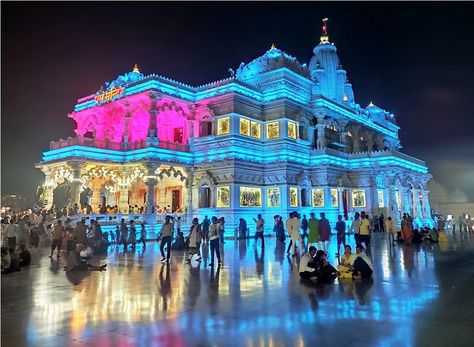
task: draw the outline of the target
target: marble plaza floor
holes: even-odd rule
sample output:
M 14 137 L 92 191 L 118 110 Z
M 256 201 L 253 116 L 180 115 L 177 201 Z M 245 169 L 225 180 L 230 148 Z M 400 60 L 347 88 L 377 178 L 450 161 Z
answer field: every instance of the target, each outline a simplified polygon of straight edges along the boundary
M 213 270 L 204 262 L 199 266 L 184 264 L 184 251 L 173 252 L 170 265 L 161 264 L 157 243 L 149 242 L 145 252 L 139 245 L 135 252 L 124 253 L 113 245 L 107 257 L 95 261 L 108 263 L 108 271 L 67 278 L 62 269 L 64 258 L 58 261 L 48 259 L 48 248 L 33 249 L 33 265 L 27 270 L 2 276 L 1 337 L 2 346 L 101 346 L 105 347 L 158 346 L 438 346 L 472 346 L 474 342 L 474 235 L 450 237 L 449 242 L 437 245 L 397 246 L 391 251 L 383 235 L 376 234 L 372 249 L 375 271 L 373 280 L 354 284 L 351 280 L 337 281 L 332 285 L 309 286 L 300 283 L 295 259 L 287 256 L 284 246 L 276 244 L 275 239 L 267 239 L 265 253 L 252 241 L 225 240 L 224 265 Z M 335 244 L 331 244 L 330 257 L 334 264 Z M 209 250 L 204 246 L 204 256 Z

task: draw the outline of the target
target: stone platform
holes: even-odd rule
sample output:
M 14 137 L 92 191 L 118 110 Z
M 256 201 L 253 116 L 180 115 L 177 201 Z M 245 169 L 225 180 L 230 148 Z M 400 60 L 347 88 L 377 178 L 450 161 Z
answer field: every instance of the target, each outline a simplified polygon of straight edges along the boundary
M 48 259 L 48 248 L 33 249 L 33 265 L 27 270 L 2 276 L 2 346 L 93 346 L 112 347 L 147 346 L 440 346 L 472 346 L 474 339 L 474 235 L 450 236 L 449 242 L 435 245 L 395 246 L 394 251 L 389 248 L 384 235 L 375 234 L 372 249 L 375 271 L 373 281 L 355 283 L 350 280 L 338 281 L 330 285 L 308 286 L 300 283 L 295 258 L 287 257 L 285 248 L 274 239 L 267 239 L 265 252 L 251 240 L 239 241 L 226 240 L 224 247 L 224 266 L 213 270 L 207 266 L 208 259 L 199 266 L 184 263 L 184 251 L 173 252 L 170 265 L 162 264 L 156 242 L 149 242 L 145 251 L 138 245 L 136 251 L 125 253 L 117 246 L 111 246 L 108 256 L 94 261 L 108 263 L 108 271 L 68 277 L 63 271 L 64 257 L 58 261 Z M 330 260 L 334 263 L 335 243 L 330 247 Z M 207 259 L 208 248 L 204 245 L 203 254 Z M 352 235 L 349 243 L 355 244 Z

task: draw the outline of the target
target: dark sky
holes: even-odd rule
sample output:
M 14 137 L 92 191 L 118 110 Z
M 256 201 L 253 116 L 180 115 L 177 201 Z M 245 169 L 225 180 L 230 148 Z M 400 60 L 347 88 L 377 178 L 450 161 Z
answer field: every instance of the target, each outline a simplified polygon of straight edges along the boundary
M 394 113 L 402 129 L 400 133 L 404 152 L 424 159 L 437 180 L 452 190 L 458 186 L 474 200 L 474 67 L 474 3 L 419 3 L 403 2 L 381 3 L 368 2 L 358 3 L 294 3 L 216 3 L 132 3 L 116 2 L 94 3 L 20 3 L 2 2 L 1 47 L 2 193 L 20 193 L 31 195 L 44 177 L 33 165 L 41 159 L 41 152 L 48 149 L 49 141 L 73 135 L 74 123 L 68 116 L 78 98 L 96 92 L 102 84 L 131 69 L 136 62 L 144 74 L 157 73 L 193 85 L 197 85 L 228 77 L 228 67 L 234 68 L 263 54 L 273 44 L 303 62 L 309 63 L 313 47 L 319 42 L 321 18 L 329 17 L 330 40 L 336 44 L 341 61 L 353 85 L 356 101 L 365 107 L 370 101 Z

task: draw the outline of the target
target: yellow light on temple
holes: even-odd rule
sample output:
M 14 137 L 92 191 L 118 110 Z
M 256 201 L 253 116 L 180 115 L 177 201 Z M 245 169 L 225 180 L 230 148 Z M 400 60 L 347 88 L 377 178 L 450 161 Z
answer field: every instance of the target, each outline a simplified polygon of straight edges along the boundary
M 345 94 L 343 97 L 343 101 L 348 101 L 348 98 Z
M 139 73 L 140 72 L 137 64 L 135 64 L 133 70 L 133 72 L 135 72 Z
M 276 48 L 276 47 L 274 43 L 273 42 L 271 46 L 271 50 L 277 49 Z

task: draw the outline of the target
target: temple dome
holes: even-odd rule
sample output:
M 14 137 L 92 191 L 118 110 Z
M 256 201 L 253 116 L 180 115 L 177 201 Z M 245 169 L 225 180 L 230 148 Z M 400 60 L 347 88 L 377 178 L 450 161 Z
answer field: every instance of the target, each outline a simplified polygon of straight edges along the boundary
M 347 103 L 351 105 L 355 103 L 353 89 L 347 78 L 346 71 L 343 69 L 338 56 L 336 46 L 330 42 L 327 30 L 327 19 L 324 19 L 323 32 L 320 42 L 313 50 L 314 55 L 311 59 L 309 66 L 311 77 L 316 83 L 315 94 L 320 95 L 340 103 Z
M 308 78 L 310 77 L 308 70 L 305 65 L 302 65 L 296 58 L 289 55 L 288 54 L 272 45 L 270 49 L 261 56 L 246 64 L 242 63 L 237 70 L 236 75 L 237 79 L 244 81 L 266 72 L 278 69 L 285 67 L 293 71 L 298 74 Z

